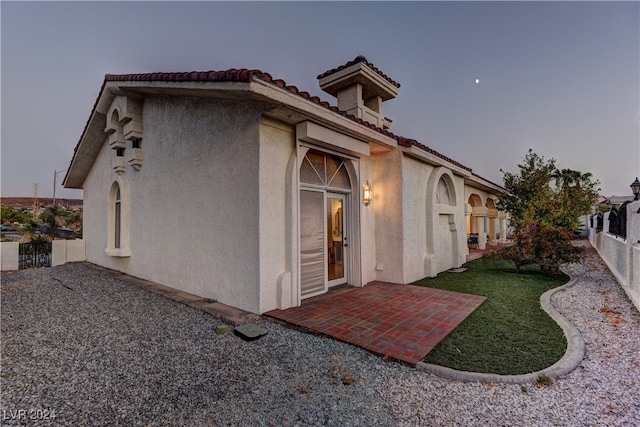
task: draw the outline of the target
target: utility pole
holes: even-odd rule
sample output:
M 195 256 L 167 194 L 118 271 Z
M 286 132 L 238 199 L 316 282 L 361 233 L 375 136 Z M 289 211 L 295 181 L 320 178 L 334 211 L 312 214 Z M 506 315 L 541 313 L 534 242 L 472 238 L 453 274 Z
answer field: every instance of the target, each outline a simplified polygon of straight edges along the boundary
M 33 215 L 33 219 L 36 220 L 37 218 L 37 204 L 39 188 L 39 184 L 40 183 L 36 182 L 34 184 L 33 182 L 34 202 Z
M 52 205 L 55 206 L 56 202 L 56 184 L 57 174 L 67 171 L 65 170 L 55 171 L 55 169 L 54 168 L 53 185 L 53 196 Z

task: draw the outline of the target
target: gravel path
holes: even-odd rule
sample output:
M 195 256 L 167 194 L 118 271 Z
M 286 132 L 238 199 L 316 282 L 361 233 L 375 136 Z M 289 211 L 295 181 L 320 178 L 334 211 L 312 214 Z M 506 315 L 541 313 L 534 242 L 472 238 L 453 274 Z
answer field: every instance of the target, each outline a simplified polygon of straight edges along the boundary
M 2 274 L 1 370 L 2 425 L 263 426 L 461 426 L 513 425 L 526 426 L 640 426 L 640 316 L 593 250 L 589 248 L 582 262 L 568 267 L 579 279 L 576 285 L 555 295 L 553 303 L 582 332 L 586 342 L 586 357 L 577 369 L 549 386 L 466 383 L 436 377 L 397 363 L 385 362 L 364 350 L 328 339 L 297 332 L 266 321 L 259 323 L 270 332 L 258 341 L 245 342 L 231 334 L 217 335 L 214 331 L 220 322 L 205 314 L 79 264 Z M 43 418 L 55 414 L 55 419 L 34 421 L 27 418 Z

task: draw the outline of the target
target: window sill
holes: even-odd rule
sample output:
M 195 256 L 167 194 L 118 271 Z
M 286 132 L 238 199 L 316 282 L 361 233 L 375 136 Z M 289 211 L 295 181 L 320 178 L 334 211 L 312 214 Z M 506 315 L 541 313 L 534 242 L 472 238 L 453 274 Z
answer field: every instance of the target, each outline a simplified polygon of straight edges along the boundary
M 106 255 L 114 257 L 130 257 L 131 253 L 130 249 L 125 249 L 119 248 L 117 249 L 105 249 L 105 251 Z

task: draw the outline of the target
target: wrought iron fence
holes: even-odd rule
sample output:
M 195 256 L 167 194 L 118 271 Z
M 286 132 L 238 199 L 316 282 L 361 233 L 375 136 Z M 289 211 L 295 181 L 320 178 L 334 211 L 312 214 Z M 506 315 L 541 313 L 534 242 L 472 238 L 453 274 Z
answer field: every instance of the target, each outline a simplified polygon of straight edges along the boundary
M 597 214 L 596 223 L 596 232 L 600 232 L 603 231 L 604 219 L 602 212 Z
M 33 242 L 20 243 L 19 248 L 19 270 L 30 268 L 39 267 L 51 267 L 52 251 L 52 242 L 32 241 Z
M 609 228 L 608 232 L 613 235 L 626 239 L 627 231 L 627 206 L 630 202 L 625 202 L 618 208 L 613 208 L 610 213 L 609 220 Z

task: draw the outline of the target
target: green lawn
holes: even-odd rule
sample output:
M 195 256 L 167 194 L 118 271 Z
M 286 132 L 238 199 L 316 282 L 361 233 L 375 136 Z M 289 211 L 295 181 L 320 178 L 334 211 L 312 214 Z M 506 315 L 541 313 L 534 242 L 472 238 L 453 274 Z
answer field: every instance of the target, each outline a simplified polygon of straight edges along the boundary
M 459 370 L 503 374 L 520 374 L 533 372 L 549 367 L 563 356 L 566 349 L 566 342 L 562 330 L 541 308 L 539 302 L 540 295 L 550 289 L 566 283 L 570 278 L 563 274 L 541 272 L 537 266 L 532 266 L 517 275 L 513 263 L 492 258 L 482 258 L 464 265 L 469 269 L 462 273 L 441 273 L 435 278 L 424 279 L 413 284 L 422 286 L 487 296 L 486 300 L 479 307 L 428 354 L 423 361 Z

